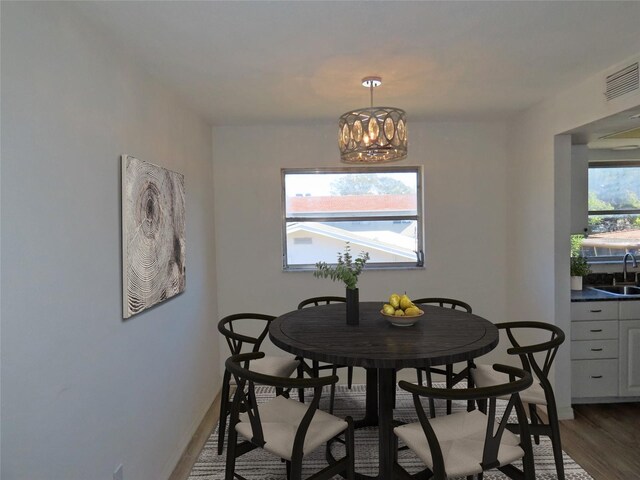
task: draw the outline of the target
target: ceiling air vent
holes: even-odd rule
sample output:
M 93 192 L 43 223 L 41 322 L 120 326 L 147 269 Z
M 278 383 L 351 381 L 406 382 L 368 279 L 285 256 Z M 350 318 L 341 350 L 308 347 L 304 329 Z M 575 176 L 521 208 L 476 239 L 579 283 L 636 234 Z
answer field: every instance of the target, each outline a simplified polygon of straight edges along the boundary
M 637 62 L 611 74 L 606 77 L 606 85 L 605 96 L 608 101 L 638 89 L 640 87 L 639 68 L 638 62 Z

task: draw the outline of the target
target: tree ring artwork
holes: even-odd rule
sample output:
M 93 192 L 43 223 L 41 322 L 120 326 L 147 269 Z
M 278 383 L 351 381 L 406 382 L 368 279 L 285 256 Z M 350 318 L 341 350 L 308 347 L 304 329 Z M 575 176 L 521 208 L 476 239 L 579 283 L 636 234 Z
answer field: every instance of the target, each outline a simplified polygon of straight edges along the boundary
M 128 318 L 172 297 L 184 291 L 186 282 L 185 249 L 185 195 L 183 175 L 127 155 L 122 155 L 122 224 L 123 246 L 123 317 Z

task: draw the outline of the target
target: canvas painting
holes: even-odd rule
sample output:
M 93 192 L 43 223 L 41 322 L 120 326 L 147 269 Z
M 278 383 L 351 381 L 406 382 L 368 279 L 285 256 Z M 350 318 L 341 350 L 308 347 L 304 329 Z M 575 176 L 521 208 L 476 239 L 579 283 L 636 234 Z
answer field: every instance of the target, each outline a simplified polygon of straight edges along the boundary
M 183 175 L 127 155 L 122 155 L 122 209 L 123 263 L 123 317 L 128 318 L 184 291 L 186 280 L 185 253 L 185 195 Z

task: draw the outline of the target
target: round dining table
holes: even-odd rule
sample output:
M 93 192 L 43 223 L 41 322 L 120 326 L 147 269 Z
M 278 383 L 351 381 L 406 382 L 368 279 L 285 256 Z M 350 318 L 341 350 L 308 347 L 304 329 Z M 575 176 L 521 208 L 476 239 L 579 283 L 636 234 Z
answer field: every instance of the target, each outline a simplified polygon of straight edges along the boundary
M 393 414 L 396 387 L 395 383 L 396 371 L 405 368 L 427 367 L 468 361 L 492 350 L 498 343 L 498 330 L 491 322 L 479 316 L 458 310 L 426 305 L 419 306 L 425 312 L 414 325 L 401 327 L 392 325 L 380 311 L 382 302 L 359 302 L 360 317 L 358 325 L 346 325 L 346 307 L 344 303 L 325 305 L 292 311 L 274 319 L 269 328 L 269 337 L 274 344 L 284 350 L 305 358 L 338 365 L 364 367 L 366 371 L 366 397 L 364 418 L 356 422 L 356 426 L 378 425 L 379 431 L 379 468 L 378 479 L 389 480 L 393 478 L 393 467 L 396 456 L 393 446 Z

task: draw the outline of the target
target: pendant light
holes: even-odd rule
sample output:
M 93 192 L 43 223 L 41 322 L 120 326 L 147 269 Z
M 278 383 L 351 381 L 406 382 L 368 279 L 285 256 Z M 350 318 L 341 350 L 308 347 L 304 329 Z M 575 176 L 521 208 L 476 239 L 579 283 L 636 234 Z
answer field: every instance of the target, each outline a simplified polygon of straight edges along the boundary
M 338 142 L 342 163 L 358 164 L 385 163 L 406 159 L 407 154 L 407 128 L 405 111 L 394 107 L 373 107 L 373 89 L 380 86 L 382 82 L 381 77 L 369 76 L 362 79 L 362 85 L 370 89 L 370 107 L 350 111 L 342 115 L 339 119 Z

